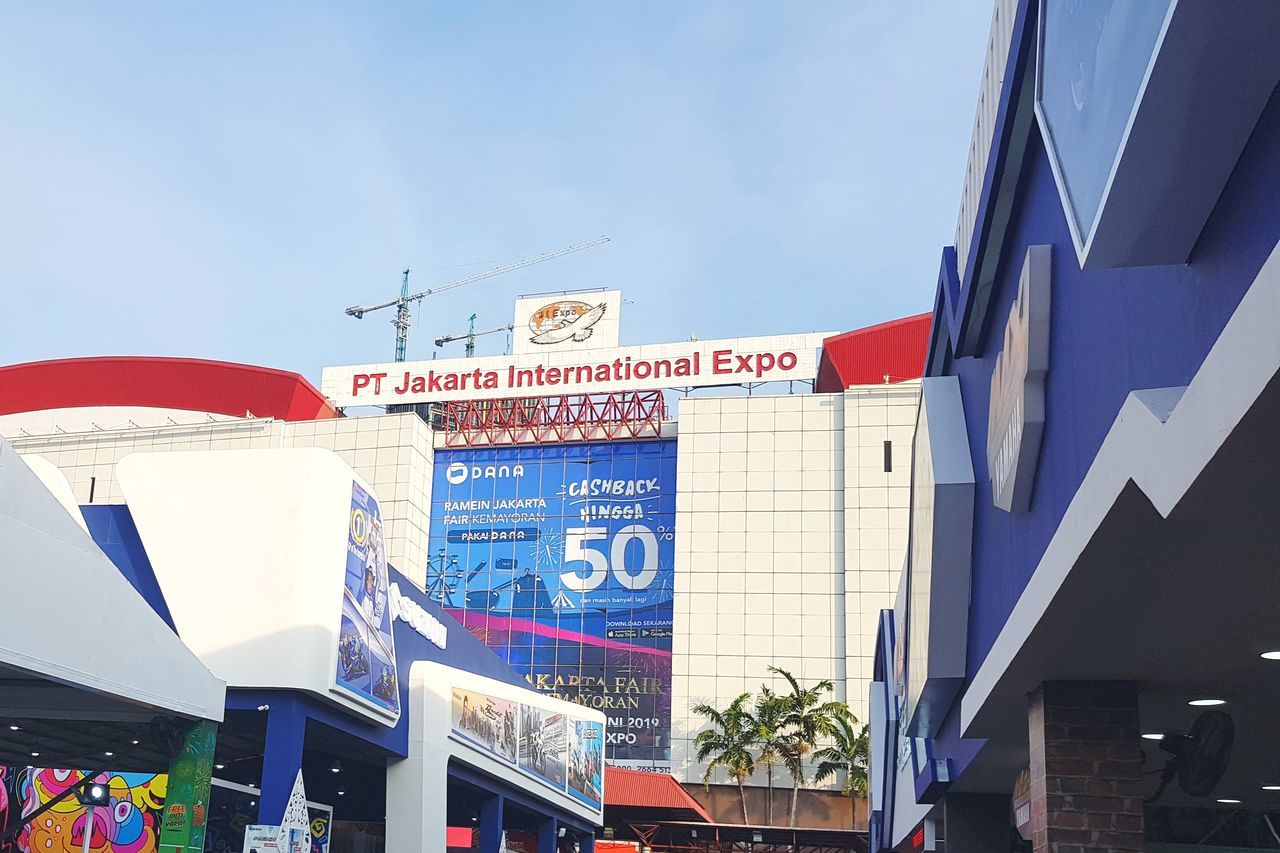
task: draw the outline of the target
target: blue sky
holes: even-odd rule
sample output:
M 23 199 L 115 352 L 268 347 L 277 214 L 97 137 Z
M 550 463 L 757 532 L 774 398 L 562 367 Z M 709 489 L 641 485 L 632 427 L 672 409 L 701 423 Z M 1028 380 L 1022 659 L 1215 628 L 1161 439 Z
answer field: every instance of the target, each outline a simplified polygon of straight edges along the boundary
M 417 288 L 608 233 L 611 244 L 426 300 L 416 314 L 409 357 L 430 358 L 436 334 L 462 329 L 473 310 L 485 326 L 505 323 L 520 292 L 619 286 L 624 292 L 623 343 L 853 328 L 930 309 L 940 249 L 952 240 L 991 11 L 990 1 L 682 2 L 7 4 L 0 15 L 0 290 L 12 300 L 0 337 L 0 363 L 99 354 L 187 355 L 298 369 L 317 382 L 322 365 L 390 359 L 393 341 L 389 310 L 356 322 L 342 309 L 392 295 L 406 265 Z M 497 335 L 481 340 L 480 353 L 500 352 L 505 342 Z

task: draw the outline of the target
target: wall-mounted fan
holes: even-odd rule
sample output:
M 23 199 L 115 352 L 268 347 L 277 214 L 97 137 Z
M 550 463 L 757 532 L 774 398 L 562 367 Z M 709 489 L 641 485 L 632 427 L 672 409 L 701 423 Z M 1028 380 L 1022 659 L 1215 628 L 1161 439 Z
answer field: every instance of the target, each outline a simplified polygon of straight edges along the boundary
M 1165 734 L 1160 742 L 1161 748 L 1171 756 L 1162 772 L 1160 784 L 1155 793 L 1147 802 L 1153 802 L 1161 796 L 1170 782 L 1176 779 L 1180 788 L 1187 794 L 1194 797 L 1204 797 L 1212 792 L 1225 772 L 1229 761 L 1234 737 L 1234 722 L 1225 712 L 1210 710 L 1200 715 L 1187 734 Z

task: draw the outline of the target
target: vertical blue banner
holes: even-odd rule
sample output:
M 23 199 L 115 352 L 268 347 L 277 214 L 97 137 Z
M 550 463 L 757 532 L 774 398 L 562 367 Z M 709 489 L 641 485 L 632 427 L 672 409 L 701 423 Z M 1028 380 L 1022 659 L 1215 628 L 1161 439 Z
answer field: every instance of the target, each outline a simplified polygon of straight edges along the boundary
M 390 613 L 388 606 L 388 575 L 382 519 L 378 502 L 359 483 L 353 483 L 342 607 L 335 684 L 353 697 L 399 717 L 399 691 Z
M 676 451 L 674 440 L 436 451 L 427 579 L 429 594 L 541 690 L 602 711 L 609 717 L 604 751 L 612 761 L 669 767 Z

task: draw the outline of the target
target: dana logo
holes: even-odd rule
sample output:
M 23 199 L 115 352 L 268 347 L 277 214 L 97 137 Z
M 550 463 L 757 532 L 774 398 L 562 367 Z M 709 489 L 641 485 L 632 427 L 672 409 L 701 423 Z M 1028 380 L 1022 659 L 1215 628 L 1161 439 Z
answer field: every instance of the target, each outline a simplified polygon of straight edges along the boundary
M 445 474 L 447 481 L 453 485 L 460 485 L 469 479 L 505 479 L 513 477 L 522 477 L 524 473 L 524 468 L 522 464 L 510 465 L 468 466 L 461 462 L 452 462 L 446 469 Z
M 564 300 L 549 303 L 536 310 L 530 317 L 529 328 L 533 333 L 530 342 L 542 345 L 552 345 L 562 343 L 571 339 L 575 342 L 585 342 L 593 333 L 593 328 L 604 316 L 607 306 L 604 302 L 594 306 L 575 300 Z

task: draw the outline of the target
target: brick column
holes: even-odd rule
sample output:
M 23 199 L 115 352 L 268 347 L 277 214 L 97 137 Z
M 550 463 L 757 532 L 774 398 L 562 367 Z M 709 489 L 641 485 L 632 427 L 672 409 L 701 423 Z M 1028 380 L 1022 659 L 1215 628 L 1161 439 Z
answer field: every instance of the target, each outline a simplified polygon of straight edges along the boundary
M 1138 693 L 1132 682 L 1044 682 L 1028 699 L 1031 793 L 1031 822 L 1035 853 L 1115 853 L 1145 850 L 1142 792 L 1142 757 L 1139 742 Z

